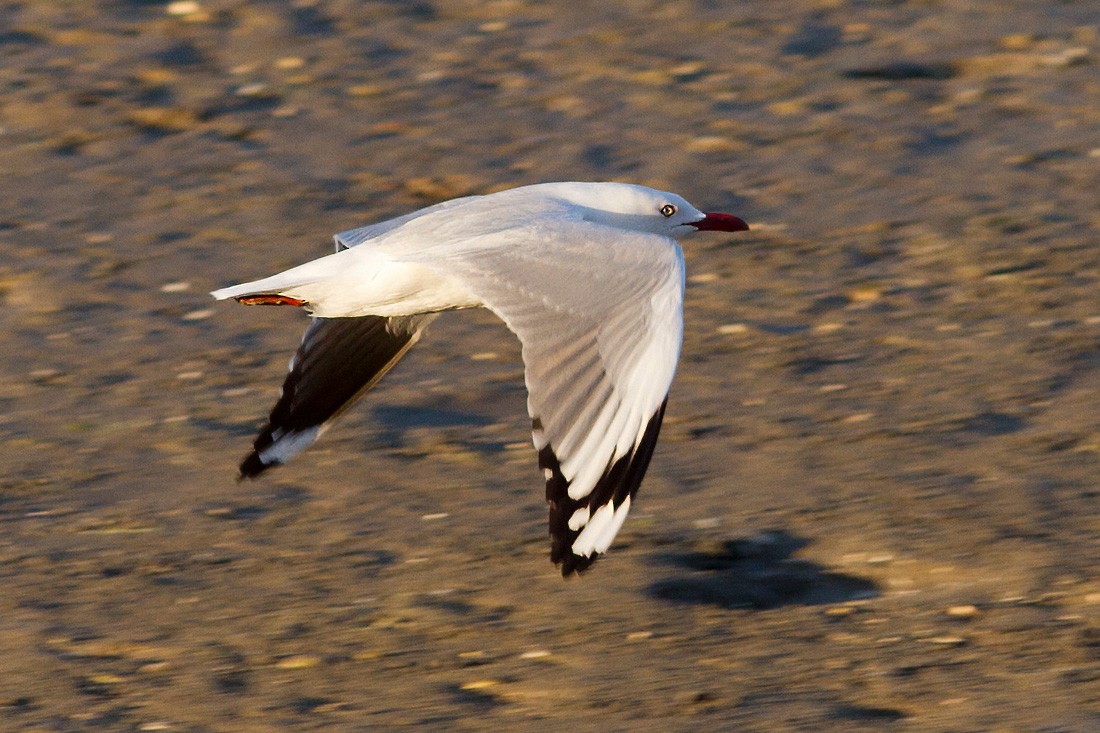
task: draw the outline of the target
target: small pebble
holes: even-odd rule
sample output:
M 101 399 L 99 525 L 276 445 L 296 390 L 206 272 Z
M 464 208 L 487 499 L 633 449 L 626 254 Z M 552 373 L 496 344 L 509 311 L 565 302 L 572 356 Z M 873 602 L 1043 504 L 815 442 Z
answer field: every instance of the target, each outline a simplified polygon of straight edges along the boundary
M 737 150 L 738 146 L 726 138 L 718 136 L 702 136 L 689 140 L 685 147 L 689 152 L 706 153 L 726 152 Z
M 176 293 L 188 291 L 191 287 L 191 283 L 184 281 L 175 281 L 177 282 L 166 283 L 160 288 L 161 292 L 168 293 Z
M 127 116 L 128 120 L 137 127 L 146 130 L 166 133 L 171 132 L 181 132 L 192 128 L 198 125 L 200 121 L 198 115 L 193 111 L 188 109 L 171 107 L 147 107 L 133 110 Z
M 749 330 L 748 326 L 742 323 L 735 323 L 731 324 L 724 324 L 717 327 L 716 332 L 722 335 L 738 335 L 747 333 Z
M 275 667 L 282 669 L 303 669 L 315 667 L 321 663 L 320 657 L 313 655 L 292 655 L 292 656 L 281 659 L 276 662 Z
M 849 290 L 846 294 L 849 300 L 854 303 L 868 303 L 877 301 L 882 297 L 883 293 L 882 288 L 874 285 L 866 285 Z
M 1016 33 L 1001 37 L 998 41 L 998 45 L 1005 50 L 1015 50 L 1013 51 L 1025 50 L 1034 44 L 1035 40 L 1033 35 L 1022 33 Z
M 928 643 L 944 646 L 960 646 L 966 644 L 966 639 L 956 636 L 937 636 L 924 640 Z
M 499 681 L 494 679 L 482 679 L 480 680 L 475 680 L 461 685 L 461 690 L 475 691 L 486 690 L 499 685 Z
M 773 114 L 780 117 L 803 116 L 807 111 L 807 104 L 805 100 L 799 99 L 793 100 L 786 100 L 773 103 L 767 105 L 767 110 Z
M 189 312 L 182 316 L 182 320 L 187 321 L 193 321 L 202 320 L 211 317 L 215 312 L 211 309 L 202 309 L 200 310 L 196 310 Z
M 346 93 L 350 96 L 357 97 L 364 97 L 375 96 L 382 93 L 385 89 L 381 86 L 376 84 L 359 84 L 350 86 L 346 89 Z
M 1089 52 L 1087 48 L 1081 47 L 1077 47 L 1064 50 L 1056 54 L 1046 56 L 1043 60 L 1045 64 L 1055 67 L 1067 67 L 1086 63 L 1089 59 Z
M 367 650 L 354 653 L 351 657 L 357 661 L 369 661 L 378 659 L 384 656 L 383 652 L 376 650 Z
M 951 606 L 946 610 L 947 615 L 958 618 L 970 618 L 979 615 L 980 611 L 976 606 L 968 604 L 964 605 Z
M 698 61 L 683 62 L 669 70 L 672 76 L 681 78 L 688 77 L 694 77 L 699 75 L 703 72 L 705 68 L 703 63 Z
M 88 681 L 97 684 L 106 685 L 119 684 L 125 681 L 125 678 L 109 673 L 101 673 L 88 676 Z
M 538 649 L 525 652 L 520 655 L 520 659 L 539 659 L 551 656 L 549 651 Z
M 185 16 L 194 14 L 201 11 L 201 5 L 193 0 L 179 0 L 168 3 L 165 9 L 167 14 L 174 16 Z
M 268 93 L 268 86 L 264 83 L 256 83 L 246 84 L 236 89 L 235 94 L 242 97 L 256 97 L 263 96 Z
M 286 57 L 281 57 L 275 61 L 275 67 L 282 70 L 289 70 L 298 69 L 305 65 L 305 61 L 301 57 L 291 56 Z

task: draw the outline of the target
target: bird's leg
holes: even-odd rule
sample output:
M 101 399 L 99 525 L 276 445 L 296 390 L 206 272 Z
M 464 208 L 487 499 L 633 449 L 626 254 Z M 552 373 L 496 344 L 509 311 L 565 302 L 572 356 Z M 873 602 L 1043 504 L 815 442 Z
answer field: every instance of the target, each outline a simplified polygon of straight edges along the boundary
M 248 295 L 240 296 L 235 298 L 237 302 L 246 305 L 287 305 L 299 307 L 305 305 L 306 301 L 282 295 L 274 294 L 261 294 L 257 295 Z

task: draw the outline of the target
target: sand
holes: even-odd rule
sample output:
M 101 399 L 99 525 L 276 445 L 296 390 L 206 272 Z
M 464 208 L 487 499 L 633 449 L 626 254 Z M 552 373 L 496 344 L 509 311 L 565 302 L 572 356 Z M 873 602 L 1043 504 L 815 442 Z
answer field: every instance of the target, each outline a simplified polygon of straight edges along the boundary
M 1100 57 L 1100 22 L 1093 2 L 418 2 L 117 2 L 7 2 L 0 10 L 0 279 L 4 341 L 0 395 L 0 731 L 464 730 L 685 731 L 1086 731 L 1100 729 Z M 582 577 L 565 582 L 548 561 L 542 481 L 531 446 L 517 343 L 488 313 L 445 314 L 403 364 L 305 455 L 256 482 L 235 483 L 235 467 L 271 406 L 306 320 L 299 311 L 213 303 L 206 291 L 271 273 L 330 251 L 330 234 L 461 194 L 560 179 L 632 181 L 679 192 L 702 208 L 741 214 L 754 226 L 749 236 L 698 236 L 684 244 L 689 269 L 684 353 L 660 445 L 631 517 L 611 552 Z

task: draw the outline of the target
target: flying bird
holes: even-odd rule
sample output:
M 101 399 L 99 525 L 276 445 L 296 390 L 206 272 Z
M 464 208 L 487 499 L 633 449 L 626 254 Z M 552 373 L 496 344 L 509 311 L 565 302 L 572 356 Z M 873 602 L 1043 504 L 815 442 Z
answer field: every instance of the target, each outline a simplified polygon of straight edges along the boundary
M 534 445 L 546 479 L 552 559 L 565 576 L 584 570 L 608 549 L 622 525 L 652 457 L 681 348 L 685 260 L 676 238 L 699 230 L 733 232 L 749 229 L 736 215 L 701 212 L 678 195 L 626 183 L 559 182 L 539 184 L 443 202 L 406 215 L 335 235 L 336 252 L 267 278 L 213 291 L 217 300 L 232 298 L 243 304 L 298 306 L 314 316 L 291 363 L 280 397 L 240 468 L 241 477 L 253 477 L 306 449 L 339 414 L 380 380 L 420 338 L 426 326 L 443 310 L 486 307 L 504 321 L 521 341 Z

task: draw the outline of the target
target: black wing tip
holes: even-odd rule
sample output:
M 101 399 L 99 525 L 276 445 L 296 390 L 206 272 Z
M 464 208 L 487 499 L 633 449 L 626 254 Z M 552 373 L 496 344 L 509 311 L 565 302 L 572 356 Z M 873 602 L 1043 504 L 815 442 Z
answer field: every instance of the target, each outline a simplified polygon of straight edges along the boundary
M 238 481 L 255 478 L 267 470 L 279 464 L 277 463 L 264 463 L 260 457 L 258 452 L 254 451 L 242 461 L 239 467 L 239 472 Z
M 551 445 L 547 444 L 538 451 L 538 466 L 547 471 L 546 498 L 549 505 L 549 532 L 551 539 L 551 561 L 560 566 L 563 577 L 579 575 L 589 568 L 601 555 L 596 552 L 587 556 L 574 554 L 571 547 L 581 531 L 569 528 L 569 518 L 583 506 L 601 506 L 610 503 L 617 508 L 626 499 L 635 496 L 649 465 L 658 437 L 667 403 L 667 396 L 650 419 L 634 449 L 609 465 L 603 476 L 588 495 L 574 500 L 568 493 L 569 482 L 562 473 L 560 462 Z M 535 431 L 541 429 L 541 421 L 535 417 Z
M 570 544 L 572 540 L 569 535 L 568 527 L 561 527 L 555 532 L 552 524 L 550 535 L 551 539 L 551 551 L 550 558 L 552 562 L 559 567 L 563 578 L 568 578 L 575 575 L 579 577 L 601 556 L 598 552 L 589 556 L 578 555 L 572 552 Z M 551 516 L 553 517 L 558 506 L 551 502 Z
M 561 573 L 563 578 L 568 578 L 572 576 L 579 577 L 599 558 L 599 554 L 594 554 L 590 556 L 582 556 L 576 555 L 571 552 L 559 560 L 555 561 L 555 564 L 560 564 Z

